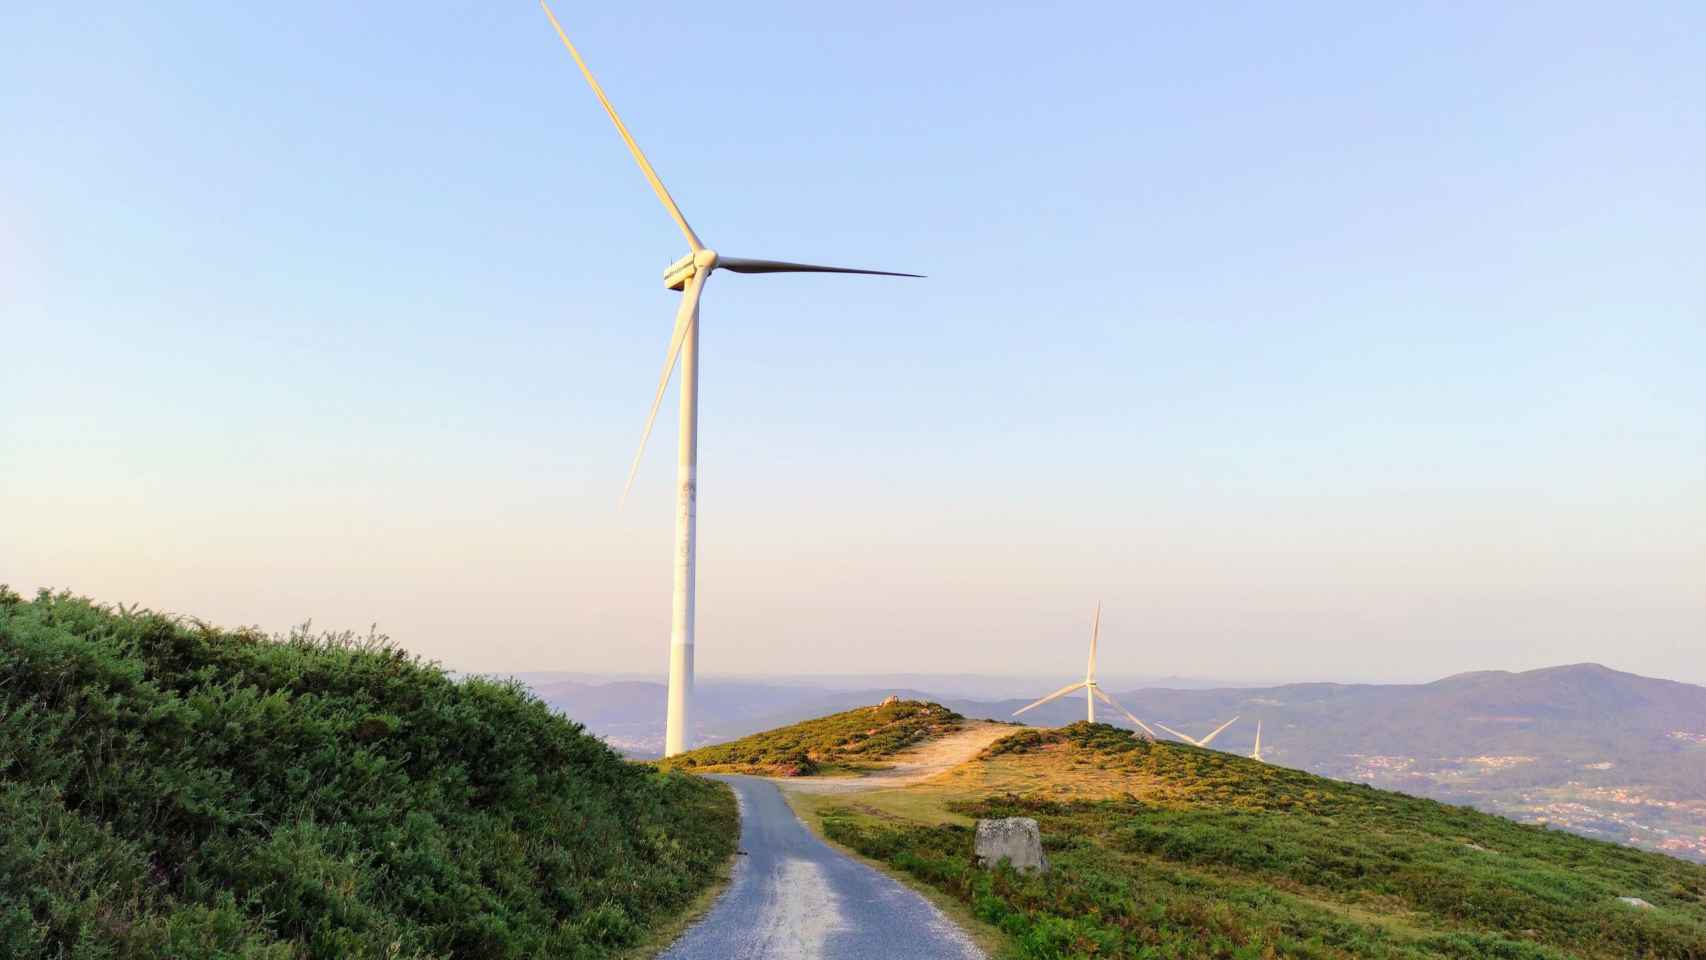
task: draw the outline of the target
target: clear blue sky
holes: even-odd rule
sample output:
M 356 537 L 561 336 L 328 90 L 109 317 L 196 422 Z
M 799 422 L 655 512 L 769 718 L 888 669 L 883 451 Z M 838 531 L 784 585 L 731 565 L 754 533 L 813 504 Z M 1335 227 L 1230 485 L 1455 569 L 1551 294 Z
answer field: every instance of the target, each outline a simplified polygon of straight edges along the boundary
M 1262 679 L 1428 676 L 1592 659 L 1652 674 L 1706 682 L 1706 6 L 1696 4 L 1222 5 L 579 4 L 561 0 L 560 15 L 703 238 L 725 253 L 926 272 L 930 279 L 717 276 L 704 311 L 700 670 L 1072 672 L 1096 599 L 1108 602 L 1107 669 Z M 51 586 L 233 622 L 381 627 L 426 654 L 465 669 L 664 670 L 668 616 L 672 408 L 667 409 L 629 508 L 614 506 L 667 340 L 674 301 L 660 277 L 684 247 L 535 4 L 23 4 L 0 10 L 0 581 Z

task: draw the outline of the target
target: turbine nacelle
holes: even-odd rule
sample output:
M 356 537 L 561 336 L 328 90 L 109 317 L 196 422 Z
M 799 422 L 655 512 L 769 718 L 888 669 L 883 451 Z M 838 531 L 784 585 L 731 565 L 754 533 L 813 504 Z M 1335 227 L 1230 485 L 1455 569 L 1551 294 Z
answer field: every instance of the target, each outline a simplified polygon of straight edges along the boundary
M 667 290 L 683 291 L 689 279 L 699 273 L 714 270 L 718 262 L 718 256 L 715 251 L 708 249 L 700 249 L 683 257 L 670 265 L 664 272 L 664 280 Z

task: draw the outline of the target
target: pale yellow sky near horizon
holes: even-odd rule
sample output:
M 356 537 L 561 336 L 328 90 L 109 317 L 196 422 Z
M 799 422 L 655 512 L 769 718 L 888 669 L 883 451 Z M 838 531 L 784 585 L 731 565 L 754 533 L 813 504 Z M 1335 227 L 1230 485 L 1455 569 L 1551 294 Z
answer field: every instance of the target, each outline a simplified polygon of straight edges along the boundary
M 1474 669 L 1523 669 L 1589 660 L 1648 675 L 1706 682 L 1701 526 L 1666 505 L 1549 504 L 1518 496 L 1272 497 L 1242 504 L 1173 503 L 1173 522 L 1097 524 L 1121 495 L 1113 485 L 1052 506 L 1056 517 L 1004 515 L 994 498 L 941 501 L 939 511 L 885 512 L 875 498 L 831 520 L 804 498 L 720 497 L 702 513 L 699 668 L 704 674 L 952 672 L 1068 676 L 1079 669 L 1092 604 L 1105 603 L 1102 667 L 1107 673 L 1204 677 L 1244 681 L 1423 679 Z M 244 505 L 219 492 L 267 482 L 224 485 L 216 470 L 204 489 L 92 484 L 17 498 L 0 547 L 0 579 L 23 591 L 43 586 L 278 632 L 310 618 L 319 629 L 380 629 L 414 652 L 464 671 L 663 672 L 667 631 L 669 526 L 656 509 L 656 482 L 624 512 L 594 496 L 550 501 L 542 488 L 510 505 L 463 499 L 454 511 L 412 495 L 384 496 L 322 483 L 276 483 L 263 499 Z

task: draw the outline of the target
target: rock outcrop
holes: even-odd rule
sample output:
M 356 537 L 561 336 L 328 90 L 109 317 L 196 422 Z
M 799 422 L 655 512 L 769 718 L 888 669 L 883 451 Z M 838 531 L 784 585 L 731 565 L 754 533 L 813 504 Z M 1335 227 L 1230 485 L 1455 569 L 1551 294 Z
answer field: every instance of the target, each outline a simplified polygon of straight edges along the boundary
M 1028 817 L 1008 818 L 979 820 L 976 828 L 975 851 L 980 866 L 991 869 L 1005 859 L 1019 872 L 1046 872 L 1051 868 L 1042 849 L 1039 826 L 1036 820 Z

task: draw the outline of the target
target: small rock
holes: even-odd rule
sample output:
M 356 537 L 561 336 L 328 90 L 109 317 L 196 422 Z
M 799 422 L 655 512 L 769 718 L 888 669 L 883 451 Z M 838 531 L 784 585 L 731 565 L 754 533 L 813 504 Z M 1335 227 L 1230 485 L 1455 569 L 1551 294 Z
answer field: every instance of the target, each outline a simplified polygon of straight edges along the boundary
M 879 709 L 882 707 L 900 702 L 900 698 L 896 695 L 890 695 L 874 708 L 873 706 L 873 710 Z
M 1639 909 L 1653 909 L 1653 905 L 1642 898 L 1627 896 L 1617 898 L 1620 902 Z
M 978 820 L 976 829 L 975 852 L 980 866 L 992 868 L 1005 858 L 1015 869 L 1021 872 L 1046 872 L 1051 868 L 1042 849 L 1039 827 L 1035 819 L 1025 817 Z

